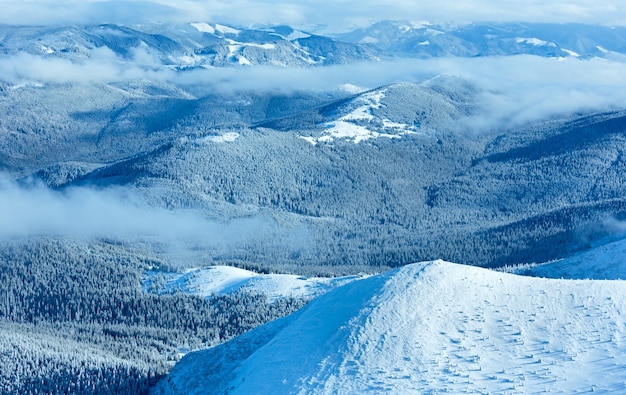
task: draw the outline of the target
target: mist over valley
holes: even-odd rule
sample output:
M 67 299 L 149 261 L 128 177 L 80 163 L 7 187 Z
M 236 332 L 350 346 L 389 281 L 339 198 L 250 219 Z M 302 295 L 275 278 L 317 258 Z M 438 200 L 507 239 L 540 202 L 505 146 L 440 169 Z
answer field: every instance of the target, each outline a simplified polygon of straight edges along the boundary
M 454 363 L 441 370 L 427 349 L 438 344 L 451 354 L 463 343 L 491 369 L 494 354 L 483 350 L 480 336 L 462 336 L 480 319 L 459 319 L 459 336 L 425 328 L 424 349 L 411 355 L 371 354 L 386 330 L 379 317 L 403 318 L 391 307 L 403 283 L 412 290 L 401 299 L 404 307 L 420 305 L 414 317 L 428 313 L 421 293 L 453 294 L 454 280 L 471 296 L 496 282 L 508 284 L 483 299 L 437 304 L 437 311 L 470 310 L 489 319 L 499 315 L 509 287 L 522 300 L 553 282 L 526 277 L 593 279 L 592 284 L 574 285 L 560 279 L 557 289 L 583 301 L 588 317 L 566 345 L 545 344 L 540 364 L 555 381 L 574 371 L 560 353 L 590 363 L 595 356 L 620 355 L 624 331 L 619 308 L 591 307 L 606 304 L 603 279 L 619 294 L 624 263 L 621 255 L 626 219 L 626 115 L 625 32 L 623 27 L 558 21 L 441 23 L 377 20 L 341 29 L 303 23 L 222 23 L 178 20 L 195 2 L 187 2 L 166 22 L 105 23 L 92 17 L 95 3 L 84 6 L 84 23 L 40 23 L 0 24 L 0 280 L 0 351 L 13 357 L 0 365 L 0 393 L 149 393 L 164 393 L 273 391 L 284 366 L 276 363 L 267 382 L 248 374 L 259 367 L 253 363 L 283 348 L 292 331 L 302 331 L 324 311 L 334 312 L 319 330 L 338 341 L 340 356 L 316 348 L 326 335 L 305 337 L 324 364 L 287 375 L 283 392 L 459 390 L 455 377 L 470 377 L 475 389 L 511 390 L 481 375 L 454 376 Z M 570 302 L 552 323 L 545 314 L 527 328 L 525 315 L 503 317 L 522 329 L 509 333 L 530 352 L 551 330 L 564 333 L 580 304 Z M 514 365 L 509 373 L 489 373 L 522 389 L 537 390 L 542 376 L 524 383 Z M 509 327 L 500 322 L 484 329 L 504 351 Z M 551 292 L 533 300 L 531 309 L 558 309 L 559 294 Z M 405 374 L 397 386 L 375 366 L 389 363 Z M 225 362 L 223 371 L 195 377 L 197 364 Z M 551 387 L 553 391 L 589 389 L 601 371 L 587 381 Z M 361 352 L 370 354 L 352 376 L 344 370 Z M 464 354 L 456 368 L 463 372 L 477 362 Z M 296 365 L 308 347 L 304 343 L 288 358 Z M 616 373 L 603 390 L 615 390 L 623 376 Z M 494 273 L 487 268 L 526 276 L 518 288 L 513 274 Z M 338 386 L 332 376 L 348 378 L 349 386 Z M 350 350 L 348 345 L 362 334 L 363 343 Z M 306 306 L 295 315 L 261 326 Z M 597 345 L 582 340 L 597 333 Z M 152 8 L 155 16 L 172 5 Z M 408 332 L 399 330 L 394 334 L 407 340 Z

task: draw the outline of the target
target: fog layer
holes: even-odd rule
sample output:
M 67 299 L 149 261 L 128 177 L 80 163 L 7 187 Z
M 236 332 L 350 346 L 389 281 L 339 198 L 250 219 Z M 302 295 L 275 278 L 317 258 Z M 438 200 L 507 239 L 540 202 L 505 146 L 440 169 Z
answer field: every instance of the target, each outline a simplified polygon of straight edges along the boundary
M 161 64 L 159 60 L 139 50 L 135 51 L 134 62 L 122 61 L 105 48 L 96 51 L 91 59 L 82 62 L 42 57 L 22 53 L 0 59 L 0 74 L 4 80 L 15 86 L 26 83 L 54 84 L 59 83 L 110 83 L 145 79 L 177 84 L 198 96 L 217 91 L 226 94 L 237 94 L 245 92 L 268 93 L 274 92 L 287 93 L 306 90 L 323 91 L 340 90 L 342 86 L 357 86 L 365 90 L 396 82 L 408 82 L 419 83 L 441 74 L 457 75 L 475 85 L 482 93 L 478 99 L 482 109 L 472 122 L 478 128 L 488 128 L 505 122 L 516 125 L 553 116 L 588 111 L 602 111 L 620 107 L 626 102 L 626 59 L 616 56 L 612 59 L 546 58 L 528 55 L 501 57 L 467 58 L 440 58 L 427 60 L 409 59 L 309 68 L 290 68 L 266 66 L 199 69 L 191 71 L 177 72 Z
M 90 238 L 111 238 L 123 241 L 146 241 L 154 240 L 166 245 L 209 247 L 223 247 L 253 241 L 271 234 L 276 231 L 276 223 L 269 218 L 260 215 L 244 219 L 232 220 L 228 222 L 219 222 L 207 219 L 203 213 L 195 210 L 179 210 L 175 211 L 162 208 L 150 207 L 138 193 L 122 188 L 99 189 L 83 187 L 76 187 L 61 191 L 52 190 L 40 184 L 22 186 L 3 177 L 0 181 L 0 240 L 32 236 Z

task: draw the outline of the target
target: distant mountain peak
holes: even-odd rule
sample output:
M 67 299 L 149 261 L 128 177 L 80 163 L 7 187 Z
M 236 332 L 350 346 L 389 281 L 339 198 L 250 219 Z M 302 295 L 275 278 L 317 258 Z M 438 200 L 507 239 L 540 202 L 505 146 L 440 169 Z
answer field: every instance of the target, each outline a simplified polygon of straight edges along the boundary
M 399 56 L 425 58 L 448 56 L 472 57 L 479 56 L 504 56 L 518 54 L 527 54 L 548 57 L 606 57 L 609 52 L 603 52 L 600 48 L 619 53 L 626 53 L 626 28 L 620 28 L 590 25 L 572 24 L 506 23 L 475 23 L 458 25 L 448 24 L 413 23 L 404 21 L 382 21 L 365 28 L 361 28 L 335 36 L 342 40 L 371 46 L 387 56 Z

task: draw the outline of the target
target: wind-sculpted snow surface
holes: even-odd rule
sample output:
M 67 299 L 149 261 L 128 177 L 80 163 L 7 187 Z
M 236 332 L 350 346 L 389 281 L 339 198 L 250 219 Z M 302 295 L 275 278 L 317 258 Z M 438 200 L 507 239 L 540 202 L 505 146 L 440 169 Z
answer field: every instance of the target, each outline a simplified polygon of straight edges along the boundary
M 264 326 L 221 346 L 187 355 L 153 391 L 157 394 L 280 394 L 429 393 L 436 392 L 459 393 L 557 393 L 626 391 L 626 352 L 624 314 L 626 307 L 626 284 L 620 281 L 589 281 L 540 279 L 501 273 L 439 261 L 410 265 L 394 271 L 348 284 L 321 297 L 296 314 Z

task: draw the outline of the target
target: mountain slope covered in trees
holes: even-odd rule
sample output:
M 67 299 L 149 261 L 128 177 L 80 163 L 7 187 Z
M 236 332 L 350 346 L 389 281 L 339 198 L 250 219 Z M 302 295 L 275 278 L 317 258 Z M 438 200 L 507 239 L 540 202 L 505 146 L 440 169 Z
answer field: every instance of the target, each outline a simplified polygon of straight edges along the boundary
M 70 185 L 120 185 L 133 188 L 141 186 L 156 204 L 174 207 L 207 207 L 227 218 L 234 216 L 267 213 L 281 221 L 268 219 L 274 226 L 305 229 L 308 236 L 302 242 L 274 247 L 260 235 L 258 249 L 252 249 L 257 264 L 272 261 L 273 265 L 294 264 L 301 268 L 311 266 L 345 266 L 359 264 L 396 266 L 408 262 L 439 257 L 471 264 L 497 265 L 544 261 L 561 257 L 584 246 L 579 241 L 582 237 L 597 238 L 614 231 L 602 225 L 609 218 L 622 218 L 624 214 L 622 168 L 626 165 L 622 151 L 625 126 L 623 113 L 617 112 L 536 124 L 496 134 L 475 135 L 425 126 L 412 133 L 392 138 L 380 136 L 355 144 L 352 138 L 324 139 L 325 131 L 316 128 L 284 131 L 264 128 L 238 130 L 232 134 L 233 140 L 221 142 L 218 135 L 187 139 L 137 157 L 97 169 Z M 251 250 L 239 251 L 234 247 L 229 250 L 230 259 L 241 260 Z M 318 137 L 315 145 L 301 136 L 308 133 Z M 413 101 L 413 111 L 420 111 L 419 102 Z M 343 111 L 331 115 L 337 119 L 345 116 Z M 359 127 L 373 129 L 371 122 Z
M 309 290 L 294 296 L 256 292 L 248 280 L 231 281 L 237 293 L 198 283 L 217 265 L 238 267 L 223 271 L 233 274 L 248 270 L 276 279 L 276 272 L 289 273 L 292 283 L 334 284 L 343 280 L 304 277 L 348 275 L 359 278 L 416 262 L 439 259 L 535 274 L 567 272 L 568 264 L 576 268 L 575 278 L 585 277 L 587 255 L 536 266 L 604 244 L 623 237 L 626 116 L 623 106 L 623 29 L 581 25 L 525 24 L 418 25 L 392 21 L 332 36 L 280 26 L 237 27 L 195 21 L 178 25 L 0 26 L 0 282 L 0 354 L 10 356 L 0 361 L 0 393 L 141 393 L 166 374 L 182 354 L 222 343 L 259 325 L 292 312 L 308 302 Z M 447 360 L 414 359 L 399 367 L 434 372 L 423 380 L 456 390 L 460 379 L 492 380 L 484 386 L 502 392 L 527 376 L 558 380 L 571 365 L 560 353 L 583 365 L 596 356 L 620 363 L 621 342 L 606 342 L 604 335 L 622 336 L 615 328 L 602 327 L 602 318 L 618 318 L 596 285 L 520 280 L 439 262 L 405 269 L 361 281 L 374 286 L 361 291 L 356 283 L 338 292 L 378 303 L 400 289 L 384 289 L 383 281 L 409 282 L 406 273 L 441 301 L 460 275 L 477 279 L 460 290 L 481 295 L 491 281 L 528 285 L 510 296 L 499 287 L 492 304 L 476 299 L 473 305 L 437 304 L 450 317 L 458 308 L 491 314 L 501 348 L 516 347 L 522 337 L 524 356 L 541 352 L 557 369 L 527 357 L 547 370 L 521 370 L 478 377 Z M 554 329 L 579 346 L 577 354 L 551 344 L 539 351 L 528 349 L 536 340 L 507 331 L 541 309 L 541 305 L 565 311 L 556 323 L 529 324 L 530 335 L 543 338 Z M 295 317 L 273 323 L 210 354 L 228 365 L 290 326 Z M 364 359 L 365 367 L 342 364 L 376 389 L 392 377 L 407 385 L 406 373 L 376 372 L 376 361 Z M 461 335 L 472 320 L 462 319 L 429 340 L 451 353 L 466 345 Z M 534 312 L 505 321 L 494 305 L 529 296 Z M 571 307 L 591 314 L 577 333 L 564 334 L 573 319 Z M 332 380 L 320 371 L 317 377 L 298 385 L 319 392 L 323 382 L 334 389 Z M 555 294 L 541 294 L 541 287 L 560 289 L 567 304 L 555 305 Z M 437 285 L 452 281 L 440 290 L 415 270 L 431 271 Z M 577 336 L 594 336 L 603 335 L 586 349 Z M 216 371 L 210 379 L 222 384 L 235 379 Z M 367 317 L 351 307 L 340 313 Z M 589 299 L 571 304 L 569 294 Z M 296 317 L 309 317 L 318 304 Z M 463 363 L 478 355 L 460 355 Z M 240 350 L 227 357 L 220 350 Z M 605 283 L 619 292 L 619 283 Z
M 185 352 L 218 344 L 265 322 L 293 311 L 302 306 L 303 302 L 288 297 L 269 303 L 265 295 L 244 290 L 227 295 L 204 298 L 173 290 L 161 295 L 144 291 L 142 284 L 143 275 L 150 268 L 156 270 L 163 265 L 162 261 L 108 243 L 50 239 L 3 242 L 0 246 L 0 278 L 5 285 L 0 293 L 0 353 L 6 356 L 0 363 L 0 393 L 59 393 L 86 394 L 101 393 L 134 394 L 143 393 L 171 368 L 172 364 Z

